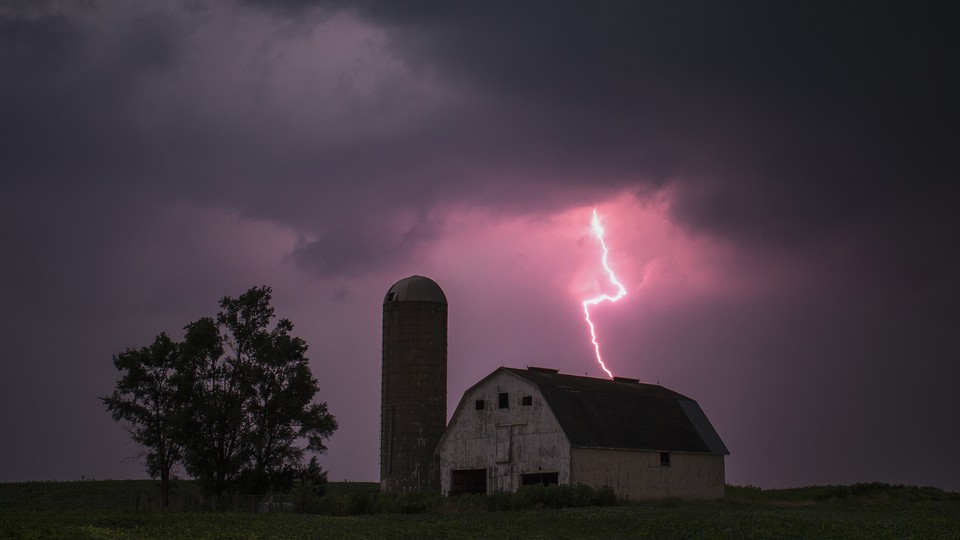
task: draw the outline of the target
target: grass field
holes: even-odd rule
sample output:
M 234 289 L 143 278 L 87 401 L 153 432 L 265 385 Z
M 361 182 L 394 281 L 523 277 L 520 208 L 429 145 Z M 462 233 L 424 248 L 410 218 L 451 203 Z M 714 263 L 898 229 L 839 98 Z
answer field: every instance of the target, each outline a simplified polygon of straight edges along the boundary
M 488 511 L 476 505 L 443 505 L 434 510 L 420 513 L 335 516 L 288 513 L 258 514 L 246 512 L 130 511 L 130 500 L 155 487 L 150 481 L 84 482 L 0 484 L 0 538 L 165 538 L 169 539 L 356 538 L 628 538 L 960 538 L 960 495 L 932 489 L 876 484 L 849 486 L 823 486 L 786 490 L 765 490 L 732 486 L 724 501 L 694 502 L 673 501 L 600 507 Z M 358 483 L 332 483 L 327 494 L 336 498 L 374 489 L 375 485 Z

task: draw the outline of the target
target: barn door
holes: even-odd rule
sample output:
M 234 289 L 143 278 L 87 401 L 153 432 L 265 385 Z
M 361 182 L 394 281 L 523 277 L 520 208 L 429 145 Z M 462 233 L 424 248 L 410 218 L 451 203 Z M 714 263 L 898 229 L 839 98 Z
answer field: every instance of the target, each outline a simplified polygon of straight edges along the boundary
M 512 426 L 497 426 L 496 445 L 496 463 L 509 463 L 511 460 L 511 450 Z
M 468 493 L 473 493 L 486 494 L 487 490 L 486 482 L 487 478 L 487 473 L 486 469 L 468 469 L 466 470 L 451 470 L 451 484 L 450 495 L 456 495 Z

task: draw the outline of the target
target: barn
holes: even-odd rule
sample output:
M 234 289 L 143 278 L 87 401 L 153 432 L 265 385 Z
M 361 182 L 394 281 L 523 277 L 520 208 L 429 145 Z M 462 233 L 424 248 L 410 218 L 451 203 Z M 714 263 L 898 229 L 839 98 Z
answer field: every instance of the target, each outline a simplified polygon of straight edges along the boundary
M 618 496 L 633 500 L 671 498 L 719 498 L 724 496 L 724 458 L 729 452 L 696 401 L 661 386 L 620 377 L 602 379 L 561 374 L 555 369 L 530 367 L 526 369 L 500 367 L 465 392 L 437 446 L 442 492 L 448 495 L 510 491 L 531 483 L 611 486 Z

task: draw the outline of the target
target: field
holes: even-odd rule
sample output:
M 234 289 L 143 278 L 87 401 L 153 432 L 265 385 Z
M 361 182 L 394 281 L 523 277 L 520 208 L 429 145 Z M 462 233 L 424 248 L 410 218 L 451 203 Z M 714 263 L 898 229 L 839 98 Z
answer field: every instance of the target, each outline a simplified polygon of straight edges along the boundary
M 731 486 L 724 501 L 696 502 L 671 501 L 617 506 L 488 511 L 477 497 L 467 504 L 452 501 L 419 513 L 388 513 L 357 515 L 321 515 L 290 513 L 132 510 L 138 499 L 142 505 L 155 485 L 145 481 L 81 482 L 0 484 L 0 538 L 163 538 L 168 539 L 351 538 L 617 538 L 960 538 L 960 495 L 927 488 L 869 484 L 850 486 L 825 486 L 785 490 L 764 490 Z M 327 497 L 339 500 L 368 500 L 375 485 L 354 483 L 332 483 Z

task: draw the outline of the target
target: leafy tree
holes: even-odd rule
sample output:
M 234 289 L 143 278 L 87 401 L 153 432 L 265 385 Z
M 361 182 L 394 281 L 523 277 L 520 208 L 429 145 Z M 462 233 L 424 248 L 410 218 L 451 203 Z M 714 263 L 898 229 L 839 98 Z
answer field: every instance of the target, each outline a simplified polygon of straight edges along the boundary
M 325 451 L 324 441 L 337 429 L 336 419 L 328 412 L 326 403 L 313 403 L 319 384 L 313 377 L 306 356 L 307 344 L 300 338 L 292 336 L 293 323 L 282 318 L 270 329 L 275 313 L 270 304 L 272 289 L 263 286 L 252 288 L 238 298 L 223 297 L 215 322 L 207 317 L 189 325 L 178 367 L 183 409 L 184 454 L 187 471 L 203 481 L 210 491 L 218 494 L 237 482 L 249 492 L 262 493 L 271 488 L 286 489 L 312 469 L 304 460 L 308 454 L 316 455 Z
M 178 419 L 179 434 L 184 450 L 184 464 L 188 473 L 199 480 L 207 491 L 219 495 L 235 482 L 246 461 L 249 452 L 245 445 L 243 412 L 246 378 L 244 367 L 225 355 L 219 330 L 213 318 L 205 317 L 187 325 L 182 351 L 178 358 L 176 379 L 180 409 Z
M 160 479 L 162 506 L 169 506 L 171 471 L 182 455 L 176 427 L 177 392 L 172 380 L 179 346 L 165 334 L 161 332 L 150 346 L 137 349 L 129 349 L 113 357 L 113 363 L 122 375 L 111 395 L 100 398 L 115 421 L 127 421 L 132 438 L 145 449 L 147 473 L 152 477 Z
M 149 474 L 160 477 L 166 505 L 168 501 L 170 471 L 177 461 L 210 492 L 218 496 L 235 486 L 256 494 L 272 489 L 288 490 L 297 481 L 320 488 L 326 477 L 315 458 L 326 450 L 324 442 L 338 427 L 326 404 L 313 402 L 319 387 L 310 370 L 305 341 L 292 335 L 293 324 L 285 318 L 270 326 L 275 314 L 270 304 L 272 290 L 266 286 L 252 288 L 237 298 L 223 297 L 216 318 L 205 317 L 186 325 L 184 341 L 178 344 L 162 333 L 151 347 L 127 351 L 113 358 L 116 366 L 124 374 L 111 397 L 102 398 L 115 419 L 129 421 L 134 439 L 146 448 Z

